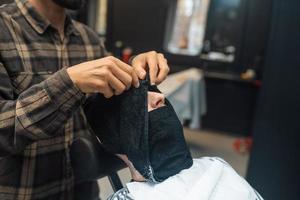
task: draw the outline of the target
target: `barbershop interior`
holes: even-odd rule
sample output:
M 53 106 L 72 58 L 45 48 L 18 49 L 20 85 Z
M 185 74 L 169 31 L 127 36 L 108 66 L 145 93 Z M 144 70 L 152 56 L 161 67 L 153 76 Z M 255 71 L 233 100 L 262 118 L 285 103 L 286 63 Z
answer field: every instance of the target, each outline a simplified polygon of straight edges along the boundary
M 187 147 L 193 159 L 219 159 L 231 167 L 236 174 L 254 190 L 257 196 L 252 198 L 221 198 L 218 193 L 209 197 L 201 194 L 213 191 L 205 191 L 204 185 L 208 187 L 218 170 L 217 168 L 210 179 L 205 173 L 198 179 L 209 179 L 206 183 L 197 189 L 199 196 L 182 199 L 247 199 L 294 200 L 299 199 L 300 191 L 300 114 L 300 0 L 152 0 L 88 0 L 80 10 L 68 10 L 68 14 L 74 19 L 85 24 L 95 31 L 105 46 L 107 54 L 115 57 L 130 65 L 133 57 L 141 53 L 154 51 L 162 53 L 167 61 L 170 71 L 166 79 L 156 87 L 164 95 L 163 100 L 171 104 L 183 128 L 183 133 Z M 106 199 L 133 181 L 132 170 L 120 159 L 113 155 L 101 152 L 100 161 L 101 175 L 97 180 L 100 187 L 100 199 Z M 237 185 L 233 191 L 238 190 L 239 184 L 232 179 L 220 186 L 219 191 Z M 168 187 L 176 197 L 177 188 Z M 133 189 L 142 191 L 142 187 L 131 185 Z M 171 196 L 151 199 L 176 199 Z M 1 5 L 12 1 L 0 0 Z M 93 169 L 93 162 L 89 163 Z

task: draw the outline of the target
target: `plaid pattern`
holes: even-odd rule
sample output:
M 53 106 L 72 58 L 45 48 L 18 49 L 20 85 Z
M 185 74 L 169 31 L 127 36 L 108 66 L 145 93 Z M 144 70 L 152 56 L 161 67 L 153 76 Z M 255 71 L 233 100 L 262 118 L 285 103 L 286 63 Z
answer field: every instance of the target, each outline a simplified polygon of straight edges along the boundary
M 36 199 L 72 199 L 73 178 L 69 152 L 73 139 L 78 133 L 88 131 L 85 116 L 81 107 L 86 97 L 75 87 L 66 72 L 66 67 L 74 65 L 82 62 L 99 58 L 103 56 L 105 51 L 96 34 L 84 25 L 74 21 L 66 17 L 65 38 L 62 42 L 58 33 L 45 18 L 39 15 L 35 9 L 25 0 L 15 0 L 14 3 L 0 7 L 0 196 L 0 200 L 13 199 L 23 200 Z

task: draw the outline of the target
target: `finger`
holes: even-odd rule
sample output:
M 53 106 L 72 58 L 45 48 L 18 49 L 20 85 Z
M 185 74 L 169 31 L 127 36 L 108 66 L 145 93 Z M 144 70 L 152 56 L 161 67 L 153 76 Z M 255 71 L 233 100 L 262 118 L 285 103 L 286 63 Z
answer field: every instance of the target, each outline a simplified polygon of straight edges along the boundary
M 131 87 L 132 83 L 132 70 L 129 74 L 121 69 L 119 66 L 114 63 L 112 63 L 110 67 L 110 69 L 113 75 L 123 83 L 126 87 L 126 89 L 129 89 Z
M 139 79 L 144 80 L 146 77 L 146 70 L 144 69 L 145 63 L 142 63 L 140 60 L 139 62 L 135 62 L 133 66 L 133 68 L 135 72 L 138 76 Z
M 112 89 L 108 84 L 103 90 L 103 94 L 105 98 L 111 98 L 114 94 L 113 90 Z
M 159 72 L 156 80 L 156 84 L 160 84 L 163 80 L 165 80 L 169 72 L 169 67 L 166 61 L 166 60 L 162 54 L 158 54 L 158 58 Z
M 115 95 L 119 95 L 123 93 L 126 89 L 126 86 L 118 79 L 112 74 L 110 74 L 108 79 L 108 83 L 111 88 L 113 89 Z
M 140 86 L 139 79 L 139 78 L 135 71 L 133 71 L 132 74 L 132 85 L 136 88 L 138 88 Z
M 96 79 L 94 82 L 94 86 L 93 89 L 96 94 L 97 92 L 101 93 L 107 98 L 109 98 L 113 96 L 113 91 L 107 83 L 108 82 L 104 81 Z
M 120 70 L 121 68 L 122 70 L 130 75 L 131 75 L 132 71 L 132 67 L 129 65 L 114 57 L 112 57 L 112 61 L 115 62 L 116 65 L 119 66 Z
M 155 85 L 158 71 L 158 64 L 157 57 L 156 53 L 151 53 L 153 54 L 149 55 L 147 59 L 149 68 L 150 76 L 151 85 Z

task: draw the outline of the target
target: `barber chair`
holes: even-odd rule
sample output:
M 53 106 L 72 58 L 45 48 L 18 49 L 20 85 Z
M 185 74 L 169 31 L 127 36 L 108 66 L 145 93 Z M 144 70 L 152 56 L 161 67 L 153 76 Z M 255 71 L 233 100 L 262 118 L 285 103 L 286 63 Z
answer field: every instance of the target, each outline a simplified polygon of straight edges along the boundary
M 112 187 L 115 192 L 123 188 L 121 181 L 117 173 L 120 170 L 127 167 L 123 161 L 116 156 L 112 154 L 107 152 L 99 143 L 91 145 L 91 141 L 97 142 L 95 140 L 91 140 L 87 137 L 81 137 L 80 140 L 75 140 L 72 145 L 71 150 L 71 158 L 73 169 L 75 176 L 75 183 L 79 183 L 84 181 L 88 181 L 95 180 L 96 175 L 96 179 L 100 179 L 104 177 L 108 177 Z M 81 167 L 75 167 L 79 165 Z

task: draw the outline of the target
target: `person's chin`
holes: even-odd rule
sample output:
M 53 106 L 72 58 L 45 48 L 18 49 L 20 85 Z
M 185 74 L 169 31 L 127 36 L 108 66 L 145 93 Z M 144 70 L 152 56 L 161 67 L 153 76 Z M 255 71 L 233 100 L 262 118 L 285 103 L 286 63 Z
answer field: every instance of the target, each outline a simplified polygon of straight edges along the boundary
M 138 171 L 134 169 L 135 170 L 130 170 L 131 172 L 131 174 L 133 181 L 138 182 L 145 182 L 146 180 Z

